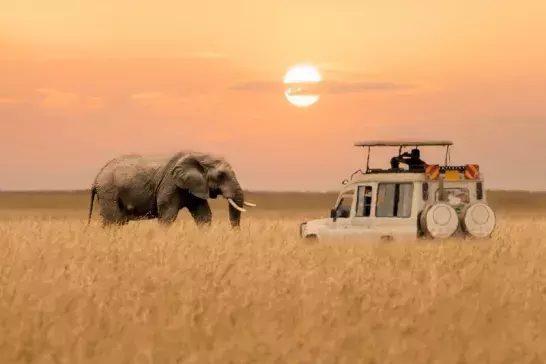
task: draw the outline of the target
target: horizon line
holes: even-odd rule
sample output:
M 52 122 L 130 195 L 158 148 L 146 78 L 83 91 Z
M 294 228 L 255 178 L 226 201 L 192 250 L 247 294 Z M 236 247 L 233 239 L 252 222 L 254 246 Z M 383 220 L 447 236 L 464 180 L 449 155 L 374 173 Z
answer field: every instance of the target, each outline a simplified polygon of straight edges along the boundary
M 20 189 L 0 189 L 0 194 L 5 193 L 84 193 L 90 193 L 91 189 Z M 303 194 L 308 193 L 318 193 L 323 194 L 340 193 L 340 190 L 270 190 L 248 189 L 242 189 L 246 193 L 299 193 Z M 496 189 L 486 189 L 487 192 L 512 192 L 523 193 L 546 193 L 546 190 L 536 190 L 514 189 Z

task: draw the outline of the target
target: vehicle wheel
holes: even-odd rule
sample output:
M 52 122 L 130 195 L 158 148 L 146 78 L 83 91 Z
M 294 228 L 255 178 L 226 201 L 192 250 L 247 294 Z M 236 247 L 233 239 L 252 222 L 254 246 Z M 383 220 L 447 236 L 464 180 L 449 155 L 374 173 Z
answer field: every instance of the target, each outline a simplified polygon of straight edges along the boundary
M 459 226 L 459 218 L 457 213 L 453 207 L 446 203 L 441 202 L 437 202 L 426 206 L 421 215 L 420 222 L 423 232 L 428 236 L 437 239 L 443 239 L 451 237 L 457 230 Z
M 426 234 L 422 227 L 422 225 L 421 220 L 423 211 L 420 211 L 417 215 L 417 237 L 420 238 L 426 237 Z
M 461 213 L 461 219 L 460 217 L 463 232 L 475 238 L 487 238 L 491 236 L 496 226 L 496 217 L 494 211 L 487 205 L 483 203 L 475 203 L 464 208 Z
M 318 239 L 317 235 L 313 234 L 309 234 L 311 235 L 306 235 L 304 238 L 305 241 L 309 243 L 313 243 L 318 241 Z

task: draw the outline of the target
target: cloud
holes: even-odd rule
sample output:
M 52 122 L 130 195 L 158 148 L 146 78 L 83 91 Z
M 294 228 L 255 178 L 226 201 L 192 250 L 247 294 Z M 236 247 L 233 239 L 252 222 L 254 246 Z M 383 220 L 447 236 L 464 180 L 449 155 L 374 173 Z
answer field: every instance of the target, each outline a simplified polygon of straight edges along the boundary
M 151 60 L 156 59 L 168 59 L 191 60 L 222 60 L 227 58 L 222 54 L 210 51 L 186 52 L 180 52 L 180 53 L 168 51 L 169 52 L 160 52 L 153 54 L 132 54 L 109 57 L 107 58 L 134 59 L 147 59 Z
M 216 52 L 210 51 L 182 52 L 167 50 L 168 51 L 148 52 L 126 52 L 112 52 L 100 55 L 96 55 L 85 53 L 57 53 L 51 52 L 38 55 L 34 58 L 47 62 L 64 61 L 86 61 L 93 60 L 97 61 L 112 60 L 136 60 L 140 61 L 167 60 L 192 61 L 194 60 L 203 61 L 222 61 L 227 59 L 226 56 Z
M 279 91 L 284 90 L 284 85 L 280 82 L 263 81 L 261 82 L 242 82 L 230 87 L 231 90 L 242 91 L 270 92 Z
M 363 79 L 372 76 L 376 76 L 371 73 L 363 71 L 360 67 L 352 67 L 345 64 L 341 62 L 324 62 L 316 65 L 322 75 L 328 76 L 324 78 L 333 79 Z
M 131 101 L 138 107 L 144 109 L 144 112 L 151 113 L 154 115 L 164 117 L 173 117 L 177 118 L 182 117 L 186 117 L 197 107 L 197 96 L 193 95 L 191 100 L 187 97 L 182 96 L 174 93 L 170 93 L 154 91 L 146 92 L 135 93 L 130 96 Z
M 98 110 L 104 108 L 104 101 L 102 98 L 94 96 L 85 96 L 70 92 L 61 91 L 49 88 L 40 88 L 35 90 L 39 97 L 38 104 L 45 108 L 55 110 L 75 111 L 82 110 Z
M 90 56 L 84 57 L 87 59 L 91 58 L 100 59 L 145 60 L 221 60 L 225 60 L 227 57 L 219 53 L 211 51 L 181 52 L 174 52 L 170 50 L 164 52 L 144 53 L 134 52 L 118 53 L 120 54 L 113 53 L 103 56 L 94 57 Z M 66 57 L 56 55 L 56 56 L 48 58 L 84 58 L 80 56 L 69 55 Z
M 0 97 L 0 105 L 5 104 L 3 105 L 9 104 L 7 105 L 15 104 L 19 102 L 17 99 L 9 97 Z
M 153 91 L 141 92 L 130 95 L 131 100 L 137 104 L 148 107 L 166 108 L 170 107 L 183 106 L 184 110 L 189 111 L 187 110 L 204 109 L 216 105 L 222 104 L 224 101 L 219 95 L 208 93 L 200 93 L 192 94 L 191 97 L 183 96 L 173 93 Z
M 132 94 L 130 97 L 133 101 L 142 106 L 149 107 L 166 107 L 182 105 L 187 103 L 188 99 L 184 97 L 178 95 L 159 92 L 154 91 L 152 92 L 144 92 Z
M 363 92 L 372 91 L 393 91 L 411 88 L 413 88 L 413 85 L 408 85 L 400 84 L 389 82 L 341 82 L 343 81 L 336 82 L 332 81 L 327 83 L 327 87 L 328 93 L 334 94 L 345 93 Z
M 185 54 L 182 58 L 201 59 L 222 59 L 227 58 L 223 55 L 215 52 L 210 52 L 207 51 L 203 52 L 193 52 Z
M 323 77 L 323 81 L 319 83 L 305 83 L 305 82 L 286 85 L 280 80 L 266 80 L 241 82 L 231 86 L 230 90 L 252 92 L 271 92 L 275 93 L 288 91 L 291 95 L 316 94 L 337 94 L 360 93 L 379 91 L 385 92 L 403 90 L 413 88 L 416 86 L 405 84 L 378 80 L 379 75 L 370 73 L 363 73 L 361 69 L 349 66 L 341 62 L 324 62 L 316 65 Z
M 378 91 L 394 91 L 412 88 L 414 86 L 387 82 L 380 82 L 358 81 L 354 82 L 340 81 L 323 81 L 319 83 L 301 83 L 286 85 L 281 82 L 267 81 L 261 81 L 257 82 L 242 82 L 230 87 L 230 90 L 252 92 L 281 92 L 288 91 L 291 95 L 304 94 L 337 94 L 358 93 Z
M 140 54 L 136 53 L 132 54 L 118 55 L 109 56 L 108 58 L 119 59 L 139 59 L 143 60 L 145 59 L 149 60 L 160 59 L 158 60 L 165 59 L 192 60 L 222 60 L 227 58 L 222 54 L 210 51 L 184 52 L 176 52 L 168 51 L 166 52 L 158 52 L 154 54 Z
M 78 60 L 83 58 L 83 56 L 78 54 L 62 53 L 56 53 L 52 54 L 44 55 L 43 59 L 48 60 L 71 60 L 76 59 Z

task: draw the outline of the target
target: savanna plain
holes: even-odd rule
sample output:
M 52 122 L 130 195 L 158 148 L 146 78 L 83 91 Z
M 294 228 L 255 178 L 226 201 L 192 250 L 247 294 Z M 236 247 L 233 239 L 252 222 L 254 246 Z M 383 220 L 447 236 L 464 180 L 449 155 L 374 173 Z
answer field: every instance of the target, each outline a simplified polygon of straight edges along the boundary
M 87 227 L 88 192 L 0 192 L 0 363 L 143 363 L 545 363 L 546 355 L 546 194 L 519 192 L 489 191 L 488 197 L 497 214 L 498 226 L 491 241 L 396 242 L 384 243 L 344 241 L 327 241 L 311 244 L 300 241 L 297 226 L 305 219 L 327 216 L 336 194 L 247 192 L 246 199 L 258 205 L 243 214 L 240 233 L 229 230 L 227 203 L 221 198 L 213 202 L 213 227 L 200 232 L 186 210 L 182 210 L 176 223 L 169 229 L 159 228 L 157 221 L 133 222 L 119 229 L 101 229 L 96 203 L 91 225 Z

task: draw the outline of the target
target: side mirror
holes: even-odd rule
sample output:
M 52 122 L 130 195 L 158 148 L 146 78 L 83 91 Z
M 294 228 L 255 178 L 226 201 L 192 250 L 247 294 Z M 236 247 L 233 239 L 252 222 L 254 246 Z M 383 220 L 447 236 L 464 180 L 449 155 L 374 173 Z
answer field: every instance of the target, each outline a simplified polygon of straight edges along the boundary
M 337 215 L 336 211 L 335 209 L 331 209 L 330 212 L 330 218 L 334 219 L 332 220 L 335 221 L 336 221 Z

